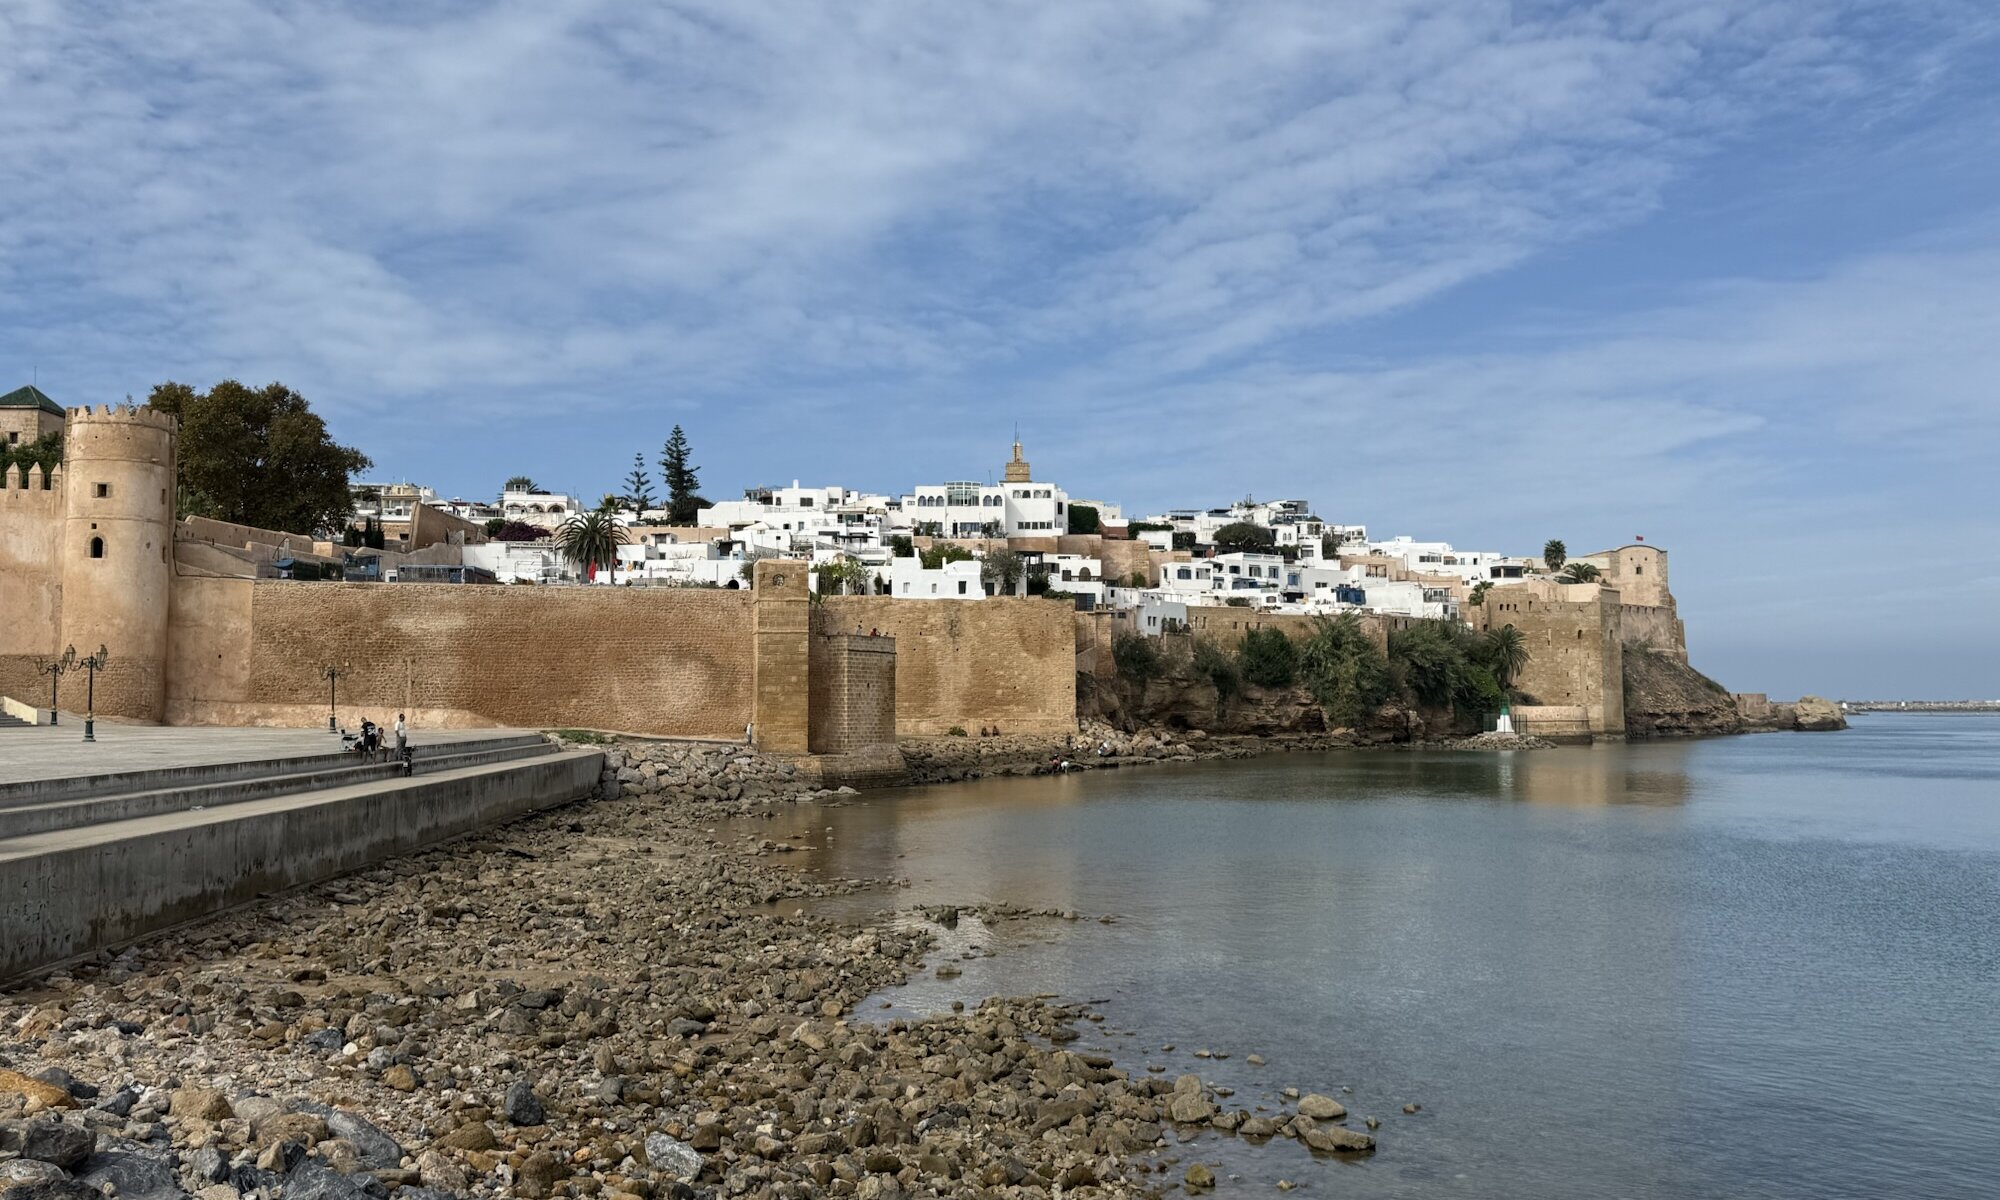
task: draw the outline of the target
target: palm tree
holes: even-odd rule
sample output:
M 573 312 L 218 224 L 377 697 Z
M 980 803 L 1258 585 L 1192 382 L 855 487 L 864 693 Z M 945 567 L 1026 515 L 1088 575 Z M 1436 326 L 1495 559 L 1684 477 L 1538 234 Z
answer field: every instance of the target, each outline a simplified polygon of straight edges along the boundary
M 1545 543 L 1542 556 L 1548 571 L 1561 571 L 1567 558 L 1566 547 L 1563 541 L 1558 539 L 1551 539 Z
M 507 478 L 503 486 L 503 492 L 532 493 L 537 490 L 535 483 L 530 477 L 523 475 L 518 475 Z
M 1488 667 L 1502 688 L 1510 687 L 1513 680 L 1528 661 L 1529 654 L 1524 637 L 1513 624 L 1509 623 L 1485 633 L 1482 650 Z
M 588 512 L 571 515 L 557 530 L 555 540 L 557 547 L 567 561 L 582 576 L 588 578 L 592 566 L 608 566 L 611 582 L 615 584 L 616 548 L 627 540 L 624 528 L 617 523 L 614 513 L 606 506 Z
M 1573 562 L 1568 564 L 1559 578 L 1565 583 L 1588 583 L 1598 581 L 1602 572 L 1594 565 L 1586 562 Z

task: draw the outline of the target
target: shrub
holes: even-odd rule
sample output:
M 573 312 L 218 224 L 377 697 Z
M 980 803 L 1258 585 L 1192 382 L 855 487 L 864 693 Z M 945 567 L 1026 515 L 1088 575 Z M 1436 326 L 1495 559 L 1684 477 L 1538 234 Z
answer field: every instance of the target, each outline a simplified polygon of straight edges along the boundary
M 1143 570 L 1134 570 L 1129 577 L 1128 586 L 1135 588 L 1146 588 L 1149 584 L 1147 572 Z
M 1249 631 L 1238 648 L 1238 662 L 1244 679 L 1257 686 L 1280 688 L 1293 686 L 1297 677 L 1298 657 L 1296 645 L 1281 629 L 1268 628 Z
M 887 544 L 893 556 L 903 558 L 915 557 L 915 551 L 913 542 L 910 536 L 902 534 L 896 534 L 889 537 Z
M 1336 618 L 1316 618 L 1313 631 L 1298 648 L 1298 672 L 1329 719 L 1335 726 L 1356 727 L 1373 714 L 1390 695 L 1394 686 L 1387 662 L 1366 633 L 1357 615 L 1349 613 Z
M 1119 676 L 1141 686 L 1157 677 L 1162 669 L 1159 652 L 1150 639 L 1138 634 L 1123 634 L 1115 638 L 1113 644 L 1113 661 Z
M 948 563 L 960 561 L 970 561 L 975 557 L 969 549 L 955 543 L 944 543 L 922 551 L 919 557 L 924 569 L 937 569 Z
M 965 737 L 969 736 L 965 728 L 961 726 L 953 725 L 947 732 L 947 736 L 958 737 Z
M 1197 640 L 1193 649 L 1193 664 L 1197 673 L 1208 678 L 1217 691 L 1219 704 L 1225 702 L 1240 690 L 1242 677 L 1235 661 L 1212 642 L 1205 640 Z
M 1099 510 L 1094 506 L 1071 503 L 1068 510 L 1068 533 L 1074 535 L 1085 535 L 1101 533 L 1101 523 Z
M 1275 544 L 1275 534 L 1271 529 L 1248 522 L 1237 522 L 1217 528 L 1212 540 L 1218 551 L 1224 553 L 1239 551 L 1268 551 Z
M 1489 650 L 1488 642 L 1459 622 L 1448 620 L 1423 620 L 1393 632 L 1389 640 L 1390 658 L 1412 699 L 1435 708 L 1449 707 L 1462 715 L 1479 715 L 1497 710 L 1505 696 L 1492 670 L 1485 663 Z

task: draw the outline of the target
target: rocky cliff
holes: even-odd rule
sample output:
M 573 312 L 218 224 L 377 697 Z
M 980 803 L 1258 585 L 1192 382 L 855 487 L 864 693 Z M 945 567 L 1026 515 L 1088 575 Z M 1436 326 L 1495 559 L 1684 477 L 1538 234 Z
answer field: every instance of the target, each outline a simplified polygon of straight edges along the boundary
M 1849 726 L 1839 705 L 1821 697 L 1806 696 L 1793 703 L 1771 703 L 1767 716 L 1745 725 L 1747 731 L 1794 731 L 1817 732 L 1843 730 Z
M 1625 717 L 1627 738 L 1639 740 L 1668 737 L 1688 737 L 1742 732 L 1744 726 L 1732 695 L 1718 683 L 1677 659 L 1628 644 L 1622 654 Z

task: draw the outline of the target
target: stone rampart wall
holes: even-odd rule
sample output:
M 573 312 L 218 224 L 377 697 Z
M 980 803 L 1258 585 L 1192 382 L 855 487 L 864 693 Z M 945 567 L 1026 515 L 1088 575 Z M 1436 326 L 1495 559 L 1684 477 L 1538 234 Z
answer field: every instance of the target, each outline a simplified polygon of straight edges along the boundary
M 1073 608 L 1038 598 L 994 598 L 976 602 L 899 600 L 887 597 L 828 597 L 822 607 L 834 630 L 877 630 L 896 639 L 896 731 L 902 737 L 946 734 L 954 725 L 970 731 L 995 724 L 1008 733 L 1061 733 L 1075 729 L 1075 614 Z
M 816 633 L 812 636 L 810 673 L 812 700 L 810 711 L 810 751 L 815 754 L 846 755 L 895 744 L 895 669 L 897 650 L 893 637 Z

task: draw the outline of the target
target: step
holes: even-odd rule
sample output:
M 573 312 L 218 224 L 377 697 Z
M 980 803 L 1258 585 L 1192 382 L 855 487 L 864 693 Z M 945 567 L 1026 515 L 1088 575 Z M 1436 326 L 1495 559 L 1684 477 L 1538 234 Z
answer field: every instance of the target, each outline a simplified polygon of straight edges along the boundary
M 234 781 L 95 796 L 0 808 L 0 839 L 190 810 L 217 808 L 244 802 L 402 777 L 401 761 L 358 762 L 350 752 L 338 766 Z M 552 744 L 538 740 L 524 745 L 505 738 L 500 745 L 478 742 L 447 743 L 432 748 L 430 753 L 412 756 L 412 773 L 420 775 L 542 756 L 556 751 Z
M 269 759 L 250 759 L 94 775 L 67 776 L 0 784 L 0 811 L 15 807 L 98 796 L 233 782 L 354 765 L 358 756 L 335 748 L 335 738 L 329 734 L 327 753 Z M 494 737 L 424 740 L 413 743 L 413 756 L 419 761 L 431 755 L 460 752 L 472 748 L 528 747 L 548 744 L 538 733 Z

